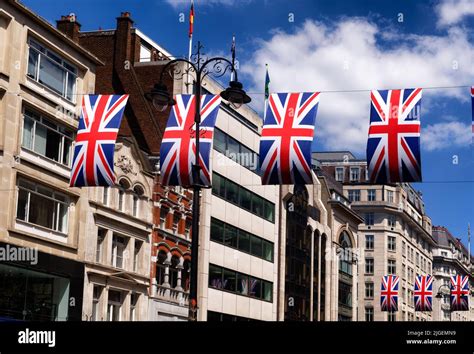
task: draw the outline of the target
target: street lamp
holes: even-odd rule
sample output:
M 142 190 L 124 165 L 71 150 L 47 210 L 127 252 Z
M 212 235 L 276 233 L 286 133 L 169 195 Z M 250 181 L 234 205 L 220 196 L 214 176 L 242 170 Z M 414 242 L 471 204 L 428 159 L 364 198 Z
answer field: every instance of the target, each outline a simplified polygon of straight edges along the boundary
M 163 81 L 163 75 L 169 67 L 180 62 L 187 64 L 189 68 L 187 74 L 191 71 L 195 72 L 194 91 L 196 96 L 195 103 L 195 142 L 196 148 L 195 157 L 195 161 L 192 167 L 193 183 L 191 186 L 193 189 L 193 202 L 192 206 L 193 212 L 192 226 L 191 261 L 190 287 L 189 298 L 189 319 L 196 322 L 197 308 L 198 262 L 199 232 L 199 224 L 200 212 L 199 208 L 200 194 L 201 189 L 207 187 L 200 184 L 200 166 L 198 162 L 200 147 L 199 143 L 201 116 L 200 108 L 201 102 L 201 87 L 203 79 L 208 75 L 212 73 L 217 77 L 223 76 L 229 68 L 233 74 L 233 80 L 229 82 L 229 87 L 220 93 L 221 97 L 237 109 L 243 105 L 248 103 L 252 100 L 243 89 L 243 85 L 239 82 L 234 62 L 222 57 L 216 57 L 203 60 L 200 56 L 201 43 L 198 42 L 196 63 L 190 60 L 178 58 L 167 62 L 161 72 L 159 81 L 150 92 L 145 95 L 147 99 L 151 101 L 157 110 L 164 111 L 167 107 L 176 104 Z M 208 67 L 213 62 L 214 68 Z
M 446 296 L 448 296 L 450 295 L 442 292 L 441 291 L 442 288 L 447 288 L 449 292 L 451 290 L 449 286 L 445 284 L 442 284 L 438 289 L 438 291 L 435 297 L 439 300 L 440 303 L 439 308 L 439 313 L 441 317 L 441 299 Z M 452 312 L 450 308 L 450 322 L 452 319 Z

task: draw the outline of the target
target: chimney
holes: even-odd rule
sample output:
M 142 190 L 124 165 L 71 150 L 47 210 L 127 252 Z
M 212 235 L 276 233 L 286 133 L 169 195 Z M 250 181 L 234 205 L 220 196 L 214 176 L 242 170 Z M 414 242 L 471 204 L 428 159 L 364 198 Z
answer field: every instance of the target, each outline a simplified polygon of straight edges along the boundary
M 117 17 L 117 24 L 115 37 L 116 43 L 116 48 L 115 46 L 116 54 L 116 59 L 122 62 L 117 64 L 123 67 L 123 61 L 127 60 L 131 61 L 132 35 L 132 27 L 134 22 L 131 18 L 130 12 L 122 12 L 120 17 Z
M 75 15 L 71 13 L 70 15 L 65 16 L 61 16 L 61 19 L 56 21 L 57 23 L 57 29 L 73 40 L 74 42 L 78 43 L 79 41 L 79 35 L 81 26 L 79 22 L 77 22 L 76 17 Z

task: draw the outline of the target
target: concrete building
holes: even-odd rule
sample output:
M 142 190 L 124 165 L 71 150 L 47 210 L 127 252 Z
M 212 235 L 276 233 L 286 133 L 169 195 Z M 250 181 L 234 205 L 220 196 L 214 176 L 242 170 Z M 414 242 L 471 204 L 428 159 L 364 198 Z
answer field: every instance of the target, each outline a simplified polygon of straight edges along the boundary
M 314 164 L 343 184 L 344 196 L 351 202 L 351 209 L 358 213 L 365 221 L 358 229 L 360 257 L 358 264 L 358 321 L 397 321 L 432 320 L 432 314 L 428 312 L 415 312 L 413 296 L 414 280 L 416 275 L 432 274 L 433 250 L 436 244 L 432 237 L 431 221 L 424 211 L 424 205 L 420 194 L 409 184 L 374 185 L 367 183 L 367 168 L 365 160 L 358 159 L 350 152 L 313 153 Z M 380 287 L 382 275 L 394 274 L 400 276 L 399 291 L 400 289 L 399 311 L 392 314 L 380 311 Z
M 433 288 L 434 294 L 441 293 L 441 298 L 435 296 L 433 306 L 433 319 L 437 321 L 473 321 L 472 315 L 474 306 L 471 295 L 469 301 L 470 311 L 459 311 L 451 312 L 450 307 L 450 277 L 456 275 L 468 275 L 470 279 L 470 288 L 472 292 L 472 282 L 473 258 L 469 259 L 469 253 L 466 247 L 462 243 L 460 239 L 456 238 L 450 233 L 448 229 L 442 226 L 433 226 L 433 238 L 437 241 L 437 246 L 433 252 L 433 274 L 435 278 Z
M 81 319 L 85 269 L 84 262 L 87 241 L 84 237 L 88 222 L 86 215 L 88 191 L 69 187 L 69 178 L 72 155 L 72 145 L 77 127 L 81 100 L 79 93 L 94 93 L 96 66 L 102 64 L 99 59 L 18 2 L 2 0 L 0 6 L 0 192 L 2 202 L 0 213 L 0 241 L 2 247 L 24 247 L 38 253 L 36 258 L 25 263 L 13 258 L 0 264 L 0 316 L 24 320 L 64 321 Z

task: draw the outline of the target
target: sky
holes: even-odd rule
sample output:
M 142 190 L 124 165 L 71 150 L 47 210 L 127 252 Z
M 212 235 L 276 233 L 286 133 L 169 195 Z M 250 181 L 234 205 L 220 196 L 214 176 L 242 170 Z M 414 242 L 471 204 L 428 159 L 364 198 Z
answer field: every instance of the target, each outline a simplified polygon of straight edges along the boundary
M 453 234 L 467 242 L 467 223 L 474 225 L 474 155 L 471 143 L 471 100 L 468 86 L 474 85 L 474 0 L 407 0 L 391 1 L 367 0 L 195 0 L 194 44 L 201 40 L 206 54 L 230 56 L 231 38 L 235 35 L 240 79 L 252 98 L 252 107 L 262 114 L 265 71 L 265 63 L 269 66 L 270 92 L 322 91 L 315 127 L 314 151 L 351 150 L 358 158 L 365 158 L 370 106 L 370 89 L 379 89 L 423 87 L 421 118 L 421 153 L 423 182 L 413 185 L 422 192 L 427 212 L 434 224 L 446 226 Z M 120 12 L 129 11 L 136 27 L 177 57 L 186 56 L 188 51 L 188 28 L 189 0 L 89 0 L 73 1 L 51 0 L 23 0 L 24 4 L 53 24 L 62 15 L 74 13 L 82 25 L 82 30 L 113 29 Z

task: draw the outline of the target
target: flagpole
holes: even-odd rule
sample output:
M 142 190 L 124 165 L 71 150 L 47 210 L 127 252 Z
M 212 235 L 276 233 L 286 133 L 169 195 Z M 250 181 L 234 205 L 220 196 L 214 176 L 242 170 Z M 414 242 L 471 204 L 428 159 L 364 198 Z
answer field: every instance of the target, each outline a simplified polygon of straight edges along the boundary
M 192 41 L 194 25 L 194 0 L 191 0 L 191 7 L 189 17 L 189 42 L 188 57 L 188 61 L 191 62 L 192 50 Z M 190 65 L 188 63 L 187 78 L 186 83 L 187 89 L 187 93 L 190 94 L 192 93 L 192 86 L 190 80 L 190 72 L 189 74 L 190 69 Z
M 468 256 L 468 261 L 471 262 L 471 238 L 470 223 L 468 223 L 468 252 L 469 258 Z

